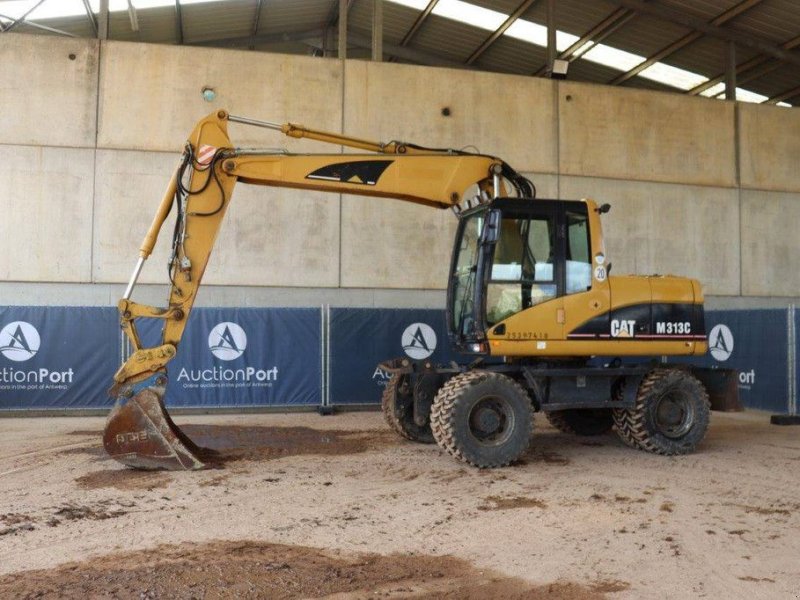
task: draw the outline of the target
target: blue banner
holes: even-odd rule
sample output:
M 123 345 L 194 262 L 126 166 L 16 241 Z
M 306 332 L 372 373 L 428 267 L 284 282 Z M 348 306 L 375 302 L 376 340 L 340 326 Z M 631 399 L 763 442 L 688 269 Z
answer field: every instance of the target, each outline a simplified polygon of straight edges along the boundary
M 438 309 L 370 309 L 343 308 L 331 310 L 330 331 L 330 404 L 335 405 L 380 403 L 382 391 L 391 376 L 377 367 L 380 362 L 399 357 L 407 357 L 414 360 L 428 359 L 437 364 L 448 363 L 452 358 L 445 320 L 445 312 Z
M 694 357 L 687 361 L 700 366 L 731 368 L 739 371 L 739 395 L 745 407 L 785 414 L 789 410 L 788 367 L 788 334 L 786 309 L 760 309 L 756 310 L 728 310 L 706 311 L 705 320 L 708 337 L 709 353 L 704 357 Z
M 390 375 L 376 366 L 382 361 L 402 357 L 441 364 L 470 362 L 475 357 L 455 354 L 450 347 L 444 311 L 437 309 L 396 309 L 349 308 L 331 309 L 329 331 L 323 336 L 320 310 L 315 308 L 196 308 L 192 313 L 176 359 L 169 364 L 168 407 L 282 407 L 320 405 L 327 389 L 327 401 L 334 405 L 377 404 Z M 0 307 L 0 410 L 92 408 L 110 407 L 106 392 L 121 361 L 121 338 L 116 309 L 93 307 Z M 793 343 L 794 356 L 800 355 L 800 340 L 791 336 L 789 324 L 800 329 L 800 316 L 784 309 L 706 311 L 706 325 L 710 349 L 707 355 L 682 360 L 700 365 L 738 369 L 740 397 L 746 407 L 785 413 L 797 409 L 791 402 L 792 388 L 800 390 L 800 375 L 788 348 Z M 162 320 L 137 320 L 145 347 L 159 344 Z M 327 340 L 327 373 L 323 373 L 323 340 Z
M 240 407 L 321 405 L 321 322 L 319 309 L 305 308 L 228 308 L 224 309 L 198 308 L 193 311 L 175 358 L 168 366 L 169 383 L 165 400 L 168 407 Z M 144 345 L 152 346 L 159 343 L 161 324 L 158 320 L 137 321 Z
M 106 393 L 112 382 L 113 375 L 119 365 L 120 351 L 119 327 L 116 308 L 86 307 L 15 307 L 0 307 L 0 410 L 87 408 L 109 407 L 111 402 Z

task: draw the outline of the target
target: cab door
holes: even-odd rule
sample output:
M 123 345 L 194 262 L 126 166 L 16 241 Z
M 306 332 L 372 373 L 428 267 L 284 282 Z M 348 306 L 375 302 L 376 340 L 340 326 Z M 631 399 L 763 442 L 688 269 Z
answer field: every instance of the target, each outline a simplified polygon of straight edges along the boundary
M 602 245 L 598 214 L 589 214 L 587 204 L 580 202 L 564 202 L 563 207 L 563 251 L 565 283 L 564 287 L 562 319 L 565 339 L 575 340 L 586 339 L 594 339 L 597 333 L 607 333 L 609 325 L 610 290 Z M 586 334 L 574 333 L 580 326 L 591 324 L 591 328 L 582 327 L 581 331 L 586 330 Z M 596 232 L 598 239 L 593 241 L 591 234 L 592 229 Z M 593 219 L 596 227 L 591 227 Z

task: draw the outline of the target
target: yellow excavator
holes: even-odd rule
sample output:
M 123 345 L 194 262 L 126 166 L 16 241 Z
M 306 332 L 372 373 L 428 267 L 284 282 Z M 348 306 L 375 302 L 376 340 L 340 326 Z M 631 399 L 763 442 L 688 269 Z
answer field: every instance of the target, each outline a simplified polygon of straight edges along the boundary
M 147 469 L 203 469 L 203 452 L 170 419 L 163 400 L 168 379 L 167 365 L 175 356 L 236 182 L 392 198 L 438 208 L 451 208 L 459 219 L 448 282 L 446 319 L 451 343 L 458 352 L 475 357 L 466 364 L 436 365 L 426 360 L 392 359 L 380 365 L 392 375 L 381 400 L 386 421 L 399 435 L 420 442 L 434 442 L 456 458 L 481 468 L 509 465 L 525 452 L 531 439 L 534 412 L 542 411 L 559 430 L 593 436 L 613 429 L 628 446 L 665 455 L 690 453 L 705 436 L 711 408 L 734 409 L 738 407 L 734 372 L 663 363 L 667 356 L 699 356 L 707 350 L 701 285 L 696 280 L 669 276 L 611 276 L 599 218 L 611 207 L 590 201 L 538 200 L 532 183 L 499 158 L 460 150 L 428 148 L 398 141 L 382 143 L 296 126 L 236 117 L 220 109 L 197 123 L 140 249 L 140 256 L 119 306 L 121 326 L 132 346 L 132 354 L 116 373 L 110 395 L 116 402 L 104 429 L 104 447 L 110 456 L 128 466 Z M 137 279 L 171 210 L 176 213 L 169 270 L 170 295 L 166 309 L 143 305 L 131 300 Z M 281 150 L 238 149 L 230 142 L 227 127 L 230 122 L 277 130 L 292 138 L 305 138 L 362 151 L 358 153 L 296 154 Z M 135 323 L 140 317 L 163 320 L 161 345 L 143 348 Z M 621 357 L 656 357 L 624 365 Z

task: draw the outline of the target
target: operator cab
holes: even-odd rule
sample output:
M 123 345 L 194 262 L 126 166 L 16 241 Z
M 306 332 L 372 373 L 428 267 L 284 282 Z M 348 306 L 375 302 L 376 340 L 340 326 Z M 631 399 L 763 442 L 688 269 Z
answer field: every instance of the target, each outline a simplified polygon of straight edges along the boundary
M 552 301 L 569 294 L 590 291 L 592 284 L 592 270 L 589 207 L 586 202 L 511 198 L 501 198 L 461 213 L 454 249 L 448 291 L 447 318 L 451 339 L 457 350 L 475 353 L 486 353 L 486 332 L 511 316 L 532 307 Z

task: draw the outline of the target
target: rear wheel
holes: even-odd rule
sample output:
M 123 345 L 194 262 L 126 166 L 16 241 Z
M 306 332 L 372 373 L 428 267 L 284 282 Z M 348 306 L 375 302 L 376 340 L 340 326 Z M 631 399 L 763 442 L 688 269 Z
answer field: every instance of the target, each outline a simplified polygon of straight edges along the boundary
M 487 468 L 505 466 L 518 459 L 528 448 L 533 427 L 533 412 L 530 398 L 523 388 L 512 379 L 501 374 L 476 370 L 458 375 L 447 381 L 437 394 L 432 407 L 431 418 L 433 436 L 440 447 L 456 458 L 478 467 Z
M 597 409 L 571 409 L 549 412 L 545 414 L 550 424 L 562 432 L 582 436 L 597 436 L 609 432 L 614 424 L 611 409 L 605 408 Z
M 393 430 L 406 439 L 422 443 L 431 443 L 435 441 L 429 424 L 420 427 L 414 420 L 414 412 L 413 389 L 409 375 L 405 374 L 394 374 L 390 379 L 382 395 L 382 409 L 385 420 Z
M 691 453 L 704 437 L 708 427 L 710 418 L 710 406 L 707 392 L 701 382 L 686 371 L 675 369 L 659 369 L 651 372 L 641 382 L 634 407 L 621 412 L 620 417 L 615 419 L 617 425 L 640 449 L 663 455 L 677 455 Z

